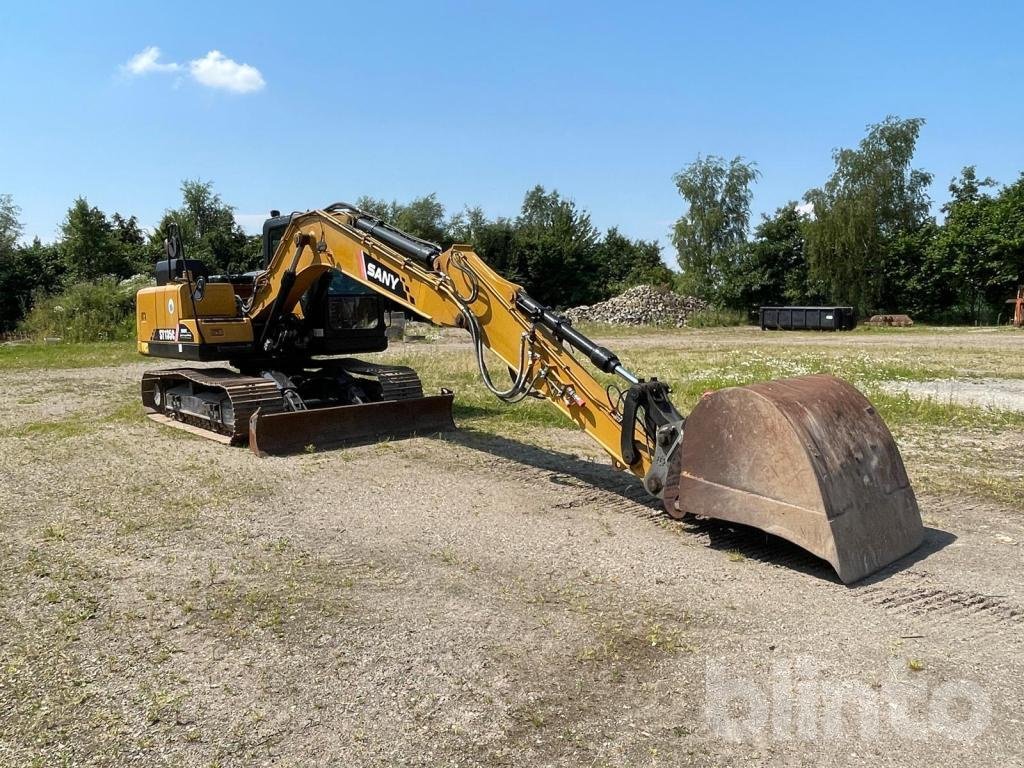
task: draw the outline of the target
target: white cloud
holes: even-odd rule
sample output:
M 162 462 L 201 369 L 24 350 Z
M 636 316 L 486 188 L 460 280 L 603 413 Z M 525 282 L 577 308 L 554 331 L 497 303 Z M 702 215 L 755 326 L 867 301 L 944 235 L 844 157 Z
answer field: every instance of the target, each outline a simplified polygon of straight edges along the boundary
M 158 46 L 149 46 L 134 56 L 126 63 L 121 66 L 122 71 L 133 76 L 140 76 L 155 72 L 160 73 L 186 72 L 194 81 L 206 87 L 231 91 L 237 93 L 247 93 L 261 90 L 266 84 L 259 70 L 251 65 L 234 61 L 217 50 L 209 51 L 205 56 L 188 62 L 187 68 L 180 63 L 160 61 L 161 52 Z M 177 89 L 182 81 L 180 77 L 174 81 L 173 87 Z
M 180 68 L 179 64 L 171 62 L 163 63 L 159 61 L 161 54 L 159 47 L 155 46 L 149 46 L 131 58 L 126 64 L 122 65 L 123 71 L 136 76 L 142 75 L 152 72 L 171 72 L 176 71 Z
M 264 87 L 265 82 L 259 70 L 249 64 L 239 63 L 225 56 L 220 51 L 214 50 L 209 52 L 202 58 L 189 61 L 189 72 L 194 79 L 204 86 L 232 91 L 238 93 L 246 93 L 260 90 Z
M 795 206 L 796 212 L 804 216 L 812 218 L 814 217 L 814 204 L 809 202 L 805 202 Z

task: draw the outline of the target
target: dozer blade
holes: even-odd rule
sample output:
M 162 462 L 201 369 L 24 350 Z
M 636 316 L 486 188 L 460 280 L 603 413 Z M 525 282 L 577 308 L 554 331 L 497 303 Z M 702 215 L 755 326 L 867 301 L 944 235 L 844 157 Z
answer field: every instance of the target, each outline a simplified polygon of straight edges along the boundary
M 679 485 L 664 497 L 670 515 L 690 513 L 752 526 L 790 541 L 832 564 L 843 583 L 855 582 L 913 551 L 923 540 L 923 527 L 918 506 L 899 452 L 890 432 L 867 399 L 849 383 L 829 375 L 814 375 L 724 389 L 705 396 L 686 420 L 679 462 Z
M 454 429 L 452 410 L 453 394 L 446 392 L 440 395 L 402 400 L 396 400 L 264 415 L 258 410 L 250 419 L 250 449 L 259 456 L 291 454 L 411 436 L 417 434 L 423 435 Z

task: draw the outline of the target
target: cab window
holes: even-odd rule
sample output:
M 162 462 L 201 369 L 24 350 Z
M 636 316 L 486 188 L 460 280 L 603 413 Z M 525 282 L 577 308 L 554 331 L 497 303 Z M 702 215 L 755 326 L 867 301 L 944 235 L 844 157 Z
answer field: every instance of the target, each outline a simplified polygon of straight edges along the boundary
M 329 322 L 333 330 L 357 329 L 362 330 L 378 328 L 380 322 L 379 301 L 377 294 L 339 271 L 334 270 L 328 290 Z

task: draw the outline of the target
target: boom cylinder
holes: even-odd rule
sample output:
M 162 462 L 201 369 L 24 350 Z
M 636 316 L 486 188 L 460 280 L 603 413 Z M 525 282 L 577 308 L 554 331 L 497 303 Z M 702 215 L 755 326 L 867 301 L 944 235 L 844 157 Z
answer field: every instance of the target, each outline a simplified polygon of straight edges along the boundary
M 570 321 L 533 299 L 521 290 L 515 297 L 515 306 L 534 322 L 548 329 L 556 339 L 564 341 L 587 357 L 601 372 L 617 374 L 632 384 L 639 383 L 639 379 L 621 364 L 620 360 L 611 350 L 599 345 L 572 327 Z
M 327 212 L 345 212 L 351 216 L 355 228 L 386 244 L 404 256 L 418 262 L 428 269 L 433 270 L 435 261 L 441 252 L 440 246 L 412 236 L 362 211 L 352 204 L 337 201 L 326 208 Z
M 417 261 L 428 269 L 434 269 L 434 261 L 441 251 L 438 246 L 413 239 L 409 237 L 400 231 L 374 219 L 360 216 L 356 218 L 354 224 L 356 228 L 385 243 L 403 255 Z

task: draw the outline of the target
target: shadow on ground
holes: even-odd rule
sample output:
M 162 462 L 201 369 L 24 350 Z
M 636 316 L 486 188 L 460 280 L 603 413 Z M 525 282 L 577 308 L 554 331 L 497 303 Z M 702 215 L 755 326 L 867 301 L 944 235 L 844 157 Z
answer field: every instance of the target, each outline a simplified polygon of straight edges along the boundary
M 681 520 L 672 519 L 663 509 L 659 500 L 648 495 L 638 479 L 628 473 L 560 451 L 542 448 L 506 437 L 467 429 L 437 434 L 434 439 L 456 444 L 551 473 L 547 479 L 554 484 L 576 485 L 565 480 L 567 476 L 638 505 L 645 513 L 638 516 L 666 524 L 678 525 L 713 549 L 730 552 L 739 557 L 793 570 L 836 584 L 842 584 L 829 564 L 790 542 L 756 528 L 708 518 L 690 516 Z M 867 578 L 848 586 L 855 588 L 877 583 L 894 574 L 912 567 L 955 541 L 957 536 L 939 529 L 926 527 L 924 541 L 918 549 Z

